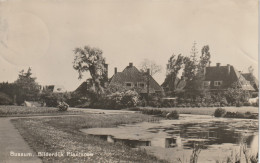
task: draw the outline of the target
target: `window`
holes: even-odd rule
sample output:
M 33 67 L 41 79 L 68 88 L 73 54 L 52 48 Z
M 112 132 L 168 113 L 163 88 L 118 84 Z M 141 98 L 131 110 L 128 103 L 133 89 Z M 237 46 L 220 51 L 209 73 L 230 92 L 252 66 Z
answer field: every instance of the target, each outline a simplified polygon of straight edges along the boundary
M 204 87 L 209 87 L 210 85 L 210 81 L 204 81 Z
M 138 87 L 143 88 L 145 87 L 145 84 L 143 82 L 139 82 L 138 85 Z
M 127 82 L 125 83 L 126 87 L 132 87 L 132 83 L 131 82 Z
M 222 81 L 214 81 L 214 86 L 220 86 L 222 83 Z

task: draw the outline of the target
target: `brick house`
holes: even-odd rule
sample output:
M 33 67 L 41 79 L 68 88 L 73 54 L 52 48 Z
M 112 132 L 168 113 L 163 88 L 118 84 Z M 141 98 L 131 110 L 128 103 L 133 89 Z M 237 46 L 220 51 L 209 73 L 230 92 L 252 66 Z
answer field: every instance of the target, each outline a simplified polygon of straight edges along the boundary
M 163 90 L 161 86 L 156 82 L 150 74 L 147 77 L 147 73 L 143 73 L 138 70 L 133 64 L 134 63 L 129 63 L 129 65 L 121 72 L 117 72 L 117 68 L 115 68 L 115 70 L 114 74 L 111 78 L 109 84 L 110 85 L 120 85 L 126 88 L 133 89 L 137 91 L 138 93 L 143 94 L 147 94 L 148 90 L 147 89 L 147 84 L 149 84 L 149 93 L 152 94 L 163 94 Z
M 252 91 L 256 91 L 252 85 L 251 85 L 250 81 L 246 80 L 246 79 L 243 74 L 235 69 L 234 66 L 228 64 L 225 66 L 221 66 L 220 63 L 217 63 L 216 66 L 206 67 L 204 71 L 204 79 L 203 84 L 204 88 L 207 88 L 212 91 L 217 90 L 225 90 L 231 87 L 233 83 L 237 83 L 241 89 L 242 88 L 243 90 Z

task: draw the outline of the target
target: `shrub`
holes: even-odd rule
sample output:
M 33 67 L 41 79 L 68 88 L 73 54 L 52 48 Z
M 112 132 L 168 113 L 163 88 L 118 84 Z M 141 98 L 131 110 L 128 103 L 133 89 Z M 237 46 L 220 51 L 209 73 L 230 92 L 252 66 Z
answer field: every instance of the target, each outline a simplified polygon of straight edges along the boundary
M 241 107 L 242 105 L 243 104 L 239 101 L 237 102 L 236 103 L 236 107 Z
M 137 92 L 136 91 L 128 90 L 129 91 L 121 92 L 115 92 L 108 95 L 99 100 L 96 104 L 99 104 L 95 107 L 98 108 L 103 108 L 118 109 L 125 108 L 136 107 L 138 103 L 139 105 L 140 103 L 139 96 Z
M 13 102 L 11 98 L 9 96 L 4 93 L 1 93 L 0 91 L 0 105 L 9 105 L 13 104 Z
M 175 109 L 174 111 L 167 113 L 166 116 L 167 119 L 179 119 L 179 114 Z
M 225 109 L 221 108 L 217 108 L 214 113 L 214 116 L 217 117 L 223 117 L 225 115 L 226 111 Z
M 69 106 L 67 103 L 63 102 L 61 102 L 58 106 L 58 110 L 61 111 L 68 111 L 66 110 L 70 107 Z

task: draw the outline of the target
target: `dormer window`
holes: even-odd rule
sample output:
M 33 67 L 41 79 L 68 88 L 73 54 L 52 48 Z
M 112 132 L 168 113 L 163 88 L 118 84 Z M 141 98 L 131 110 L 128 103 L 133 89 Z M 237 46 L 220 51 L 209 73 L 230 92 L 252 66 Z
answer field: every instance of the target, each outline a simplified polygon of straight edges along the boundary
M 214 81 L 214 86 L 221 86 L 222 85 L 222 81 Z

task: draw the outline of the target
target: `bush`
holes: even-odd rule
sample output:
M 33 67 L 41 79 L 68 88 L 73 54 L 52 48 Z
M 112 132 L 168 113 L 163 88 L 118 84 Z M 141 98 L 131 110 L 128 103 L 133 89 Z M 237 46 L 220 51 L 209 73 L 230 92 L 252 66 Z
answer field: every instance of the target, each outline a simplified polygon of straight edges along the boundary
M 226 110 L 222 108 L 217 108 L 214 113 L 214 116 L 217 117 L 221 117 L 225 116 Z
M 242 102 L 238 101 L 237 103 L 236 101 L 236 107 L 241 107 L 242 106 Z
M 136 91 L 128 90 L 129 91 L 121 92 L 115 92 L 108 95 L 100 98 L 94 105 L 95 108 L 102 108 L 119 109 L 125 108 L 136 107 L 138 103 L 139 105 L 140 103 L 139 96 L 137 92 Z
M 179 114 L 175 109 L 174 111 L 167 113 L 166 116 L 167 119 L 179 119 Z
M 12 99 L 7 95 L 5 93 L 1 93 L 0 91 L 0 105 L 12 105 L 13 103 Z
M 254 114 L 253 114 L 250 112 L 243 113 L 237 112 L 227 112 L 225 116 L 223 117 L 230 118 L 239 118 L 254 119 L 258 119 L 258 116 Z
M 62 103 L 59 103 L 58 108 L 59 111 L 67 111 L 67 110 L 69 107 L 70 106 L 66 103 L 64 102 L 60 102 Z

